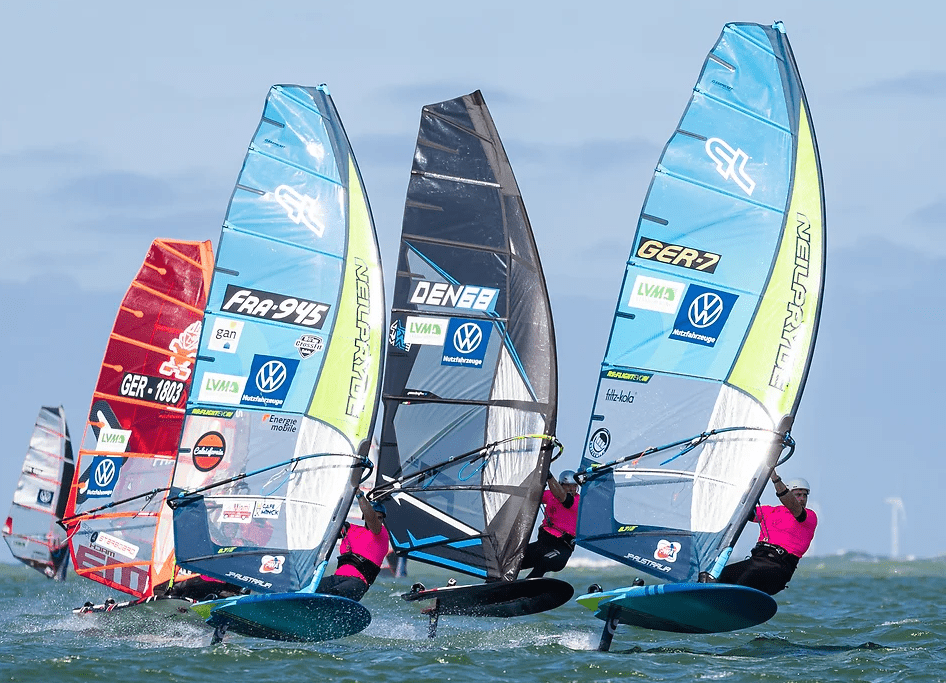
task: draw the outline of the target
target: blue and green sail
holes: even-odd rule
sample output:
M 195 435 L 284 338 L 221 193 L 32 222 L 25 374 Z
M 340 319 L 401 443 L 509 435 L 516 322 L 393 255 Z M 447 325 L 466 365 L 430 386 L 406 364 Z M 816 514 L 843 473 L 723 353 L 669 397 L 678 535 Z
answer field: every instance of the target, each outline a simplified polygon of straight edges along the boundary
M 820 318 L 825 262 L 825 224 L 821 172 L 816 141 L 798 70 L 783 25 L 727 24 L 708 57 L 681 120 L 661 155 L 639 218 L 601 370 L 581 464 L 587 480 L 582 490 L 577 544 L 634 568 L 669 581 L 694 581 L 702 571 L 717 575 L 744 527 L 773 467 L 792 441 L 789 434 L 805 383 Z
M 223 226 L 195 372 L 171 493 L 178 564 L 186 569 L 262 592 L 298 591 L 311 585 L 333 548 L 362 473 L 374 427 L 383 361 L 381 348 L 385 314 L 380 258 L 372 217 L 358 167 L 335 107 L 326 87 L 273 86 L 240 173 Z

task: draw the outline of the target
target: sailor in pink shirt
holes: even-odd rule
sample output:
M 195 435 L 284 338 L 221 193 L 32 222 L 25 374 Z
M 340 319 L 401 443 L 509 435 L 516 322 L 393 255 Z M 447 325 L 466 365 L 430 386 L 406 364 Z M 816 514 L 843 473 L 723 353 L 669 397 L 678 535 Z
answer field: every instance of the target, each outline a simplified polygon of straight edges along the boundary
M 805 479 L 794 479 L 785 485 L 774 469 L 771 478 L 781 505 L 777 506 L 756 506 L 752 520 L 760 525 L 760 536 L 750 558 L 725 567 L 717 581 L 724 583 L 745 585 L 773 595 L 784 589 L 794 572 L 800 559 L 810 546 L 818 521 L 815 512 L 806 509 L 810 487 Z
M 538 538 L 526 548 L 522 569 L 533 568 L 527 578 L 542 577 L 547 571 L 557 572 L 563 570 L 574 549 L 579 497 L 578 486 L 574 479 L 575 472 L 565 469 L 557 480 L 550 474 L 547 481 L 548 489 L 543 494 L 544 518 L 538 532 Z
M 364 526 L 346 524 L 335 574 L 322 579 L 316 592 L 347 597 L 356 601 L 360 600 L 377 577 L 382 563 L 389 550 L 389 534 L 383 524 L 385 513 L 383 504 L 376 502 L 369 502 L 360 490 L 356 494 L 365 524 Z

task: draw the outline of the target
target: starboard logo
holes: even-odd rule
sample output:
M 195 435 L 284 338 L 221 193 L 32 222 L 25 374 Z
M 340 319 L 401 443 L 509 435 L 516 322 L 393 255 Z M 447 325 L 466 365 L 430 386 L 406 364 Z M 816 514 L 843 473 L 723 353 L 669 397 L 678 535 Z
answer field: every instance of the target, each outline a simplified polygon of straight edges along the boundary
M 732 179 L 747 195 L 751 196 L 756 184 L 754 180 L 748 176 L 745 170 L 745 166 L 749 158 L 747 154 L 740 149 L 734 149 L 722 139 L 713 137 L 707 140 L 705 147 L 706 153 L 716 164 L 716 170 L 726 180 Z
M 628 307 L 672 314 L 676 312 L 685 289 L 684 283 L 676 281 L 671 281 L 637 274 L 628 303 Z
M 196 357 L 199 344 L 202 323 L 200 319 L 191 324 L 174 339 L 169 343 L 169 349 L 173 355 L 163 362 L 159 368 L 159 373 L 168 377 L 173 377 L 183 382 L 187 381 L 191 377 L 193 363 Z
M 279 185 L 274 192 L 275 199 L 286 211 L 289 218 L 296 224 L 302 224 L 319 237 L 324 236 L 325 226 L 321 219 L 319 204 L 312 198 L 286 185 Z
M 192 458 L 195 468 L 202 472 L 207 472 L 216 468 L 224 458 L 226 453 L 226 443 L 222 434 L 215 431 L 202 434 L 197 440 L 192 450 Z
M 285 556 L 279 555 L 275 556 L 271 555 L 263 555 L 261 559 L 261 564 L 259 570 L 261 574 L 271 573 L 278 574 L 282 572 L 285 560 Z
M 298 351 L 300 356 L 304 359 L 308 358 L 314 354 L 323 350 L 324 346 L 324 339 L 315 335 L 301 335 L 293 344 Z
M 637 257 L 662 263 L 709 273 L 714 273 L 721 255 L 681 245 L 667 244 L 655 239 L 642 236 L 636 255 Z
M 220 317 L 216 317 L 214 323 L 208 342 L 208 349 L 214 351 L 229 353 L 235 353 L 238 348 L 244 325 L 243 321 Z
M 409 300 L 411 304 L 482 311 L 492 311 L 499 296 L 499 289 L 468 285 L 456 285 L 439 282 L 435 283 L 424 280 L 416 282 Z
M 598 428 L 592 435 L 589 441 L 588 448 L 590 457 L 595 459 L 599 458 L 606 453 L 610 445 L 611 437 L 609 431 L 604 428 Z
M 276 321 L 321 330 L 331 306 L 327 304 L 264 291 L 239 287 L 228 284 L 221 310 L 233 314 Z

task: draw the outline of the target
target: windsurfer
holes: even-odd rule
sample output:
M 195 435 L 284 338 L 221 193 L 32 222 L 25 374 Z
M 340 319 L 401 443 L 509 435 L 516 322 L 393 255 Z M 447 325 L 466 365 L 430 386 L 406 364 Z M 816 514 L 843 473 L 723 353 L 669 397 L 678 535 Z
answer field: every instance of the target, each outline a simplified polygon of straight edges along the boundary
M 781 505 L 777 506 L 758 505 L 751 520 L 761 525 L 759 540 L 747 559 L 725 567 L 717 582 L 749 586 L 773 595 L 787 587 L 800 559 L 811 545 L 818 519 L 815 513 L 806 509 L 810 487 L 805 479 L 794 479 L 785 484 L 774 469 L 770 477 Z
M 379 502 L 369 502 L 360 489 L 356 494 L 363 517 L 364 526 L 345 523 L 344 527 L 337 568 L 335 574 L 322 579 L 315 592 L 342 596 L 358 601 L 362 598 L 379 574 L 381 566 L 389 549 L 389 534 L 382 521 L 386 515 L 384 506 Z
M 546 572 L 557 572 L 563 570 L 574 549 L 579 498 L 578 485 L 574 479 L 575 471 L 564 470 L 556 480 L 550 473 L 547 481 L 548 489 L 543 493 L 544 519 L 538 531 L 537 540 L 527 546 L 521 569 L 533 568 L 527 578 L 543 577 Z

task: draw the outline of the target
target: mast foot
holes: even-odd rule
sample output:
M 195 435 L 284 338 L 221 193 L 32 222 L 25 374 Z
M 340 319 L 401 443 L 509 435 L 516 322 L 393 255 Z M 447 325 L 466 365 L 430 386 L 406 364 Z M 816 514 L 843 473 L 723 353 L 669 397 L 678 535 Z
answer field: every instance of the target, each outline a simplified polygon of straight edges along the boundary
M 605 623 L 597 649 L 597 651 L 601 651 L 605 652 L 609 651 L 615 633 L 620 620 L 620 608 L 613 606 L 609 608 Z

